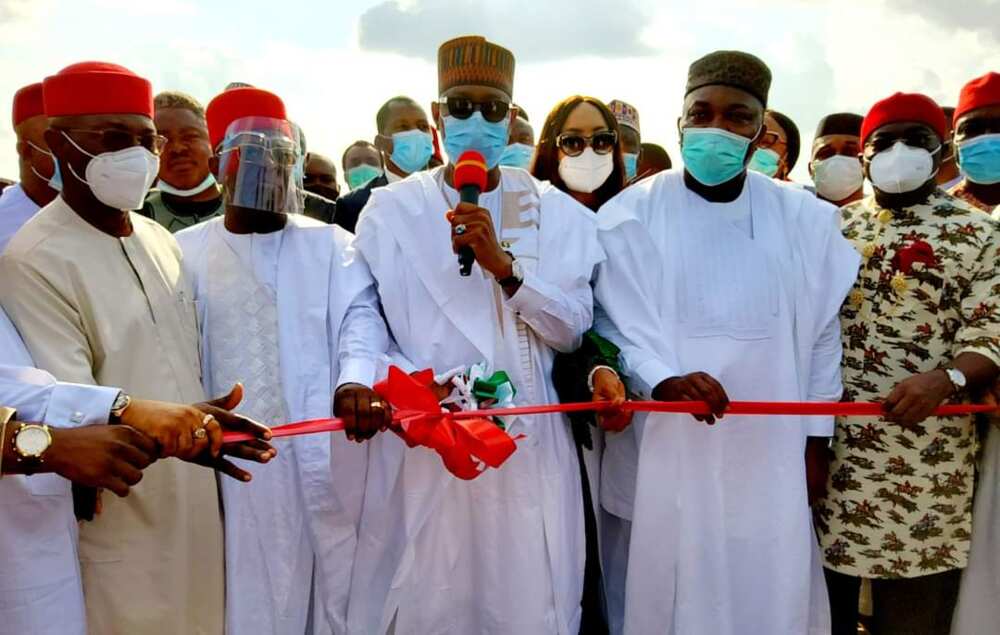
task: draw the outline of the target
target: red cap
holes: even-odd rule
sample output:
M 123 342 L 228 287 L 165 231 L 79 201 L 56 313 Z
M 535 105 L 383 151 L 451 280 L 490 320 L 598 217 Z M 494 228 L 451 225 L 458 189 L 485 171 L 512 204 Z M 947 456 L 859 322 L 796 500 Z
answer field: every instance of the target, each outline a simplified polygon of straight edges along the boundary
M 884 125 L 901 122 L 916 122 L 926 124 L 936 132 L 942 141 L 947 138 L 947 122 L 943 111 L 939 105 L 930 98 L 921 94 L 906 94 L 897 92 L 893 95 L 876 103 L 870 110 L 864 119 L 861 130 L 861 140 L 863 144 L 871 134 Z
M 14 128 L 24 121 L 35 116 L 44 115 L 42 83 L 36 83 L 24 87 L 18 90 L 15 94 L 13 100 L 12 116 Z
M 215 149 L 223 140 L 227 129 L 232 122 L 245 117 L 265 117 L 286 120 L 287 118 L 284 104 L 278 96 L 268 91 L 253 87 L 242 87 L 224 91 L 215 97 L 206 107 L 206 117 L 211 145 Z
M 66 67 L 55 75 L 45 78 L 43 85 L 45 114 L 50 117 L 97 114 L 137 114 L 153 118 L 153 94 L 150 82 L 121 66 L 103 62 L 82 62 Z
M 958 121 L 961 116 L 973 110 L 992 105 L 1000 105 L 1000 73 L 990 72 L 969 82 L 962 88 L 957 106 L 954 115 L 954 122 Z

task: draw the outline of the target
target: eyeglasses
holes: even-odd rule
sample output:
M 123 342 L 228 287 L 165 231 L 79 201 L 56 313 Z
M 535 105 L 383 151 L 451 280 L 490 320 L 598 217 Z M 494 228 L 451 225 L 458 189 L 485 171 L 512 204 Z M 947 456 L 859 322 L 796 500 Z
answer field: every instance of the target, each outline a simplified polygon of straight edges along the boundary
M 586 136 L 576 133 L 566 133 L 559 135 L 556 139 L 556 145 L 568 156 L 574 157 L 580 155 L 589 145 L 595 153 L 601 155 L 608 154 L 617 146 L 618 134 L 612 130 L 606 130 L 595 133 L 591 136 Z
M 457 119 L 464 120 L 472 116 L 475 111 L 481 112 L 484 119 L 492 123 L 500 122 L 508 115 L 510 108 L 510 103 L 500 100 L 493 100 L 478 102 L 463 97 L 448 97 L 440 99 L 439 103 L 447 109 L 447 114 Z
M 781 143 L 785 143 L 777 132 L 768 131 L 763 134 L 758 144 L 758 147 L 770 149 Z
M 160 155 L 167 142 L 167 137 L 151 132 L 140 134 L 135 134 L 126 130 L 111 128 L 98 130 L 86 129 L 64 129 L 64 133 L 87 134 L 101 137 L 101 145 L 104 150 L 113 152 L 140 145 L 154 154 Z
M 970 118 L 963 121 L 955 132 L 955 137 L 960 140 L 964 140 L 967 138 L 979 136 L 986 134 L 995 134 L 1000 133 L 1000 117 L 982 117 L 980 118 Z

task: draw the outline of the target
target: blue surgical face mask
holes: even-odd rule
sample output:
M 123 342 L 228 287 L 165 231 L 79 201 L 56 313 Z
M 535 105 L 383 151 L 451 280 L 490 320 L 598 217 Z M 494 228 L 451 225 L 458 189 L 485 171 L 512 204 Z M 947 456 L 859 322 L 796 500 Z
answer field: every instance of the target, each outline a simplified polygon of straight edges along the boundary
M 505 117 L 502 121 L 494 123 L 487 122 L 483 117 L 481 112 L 476 111 L 467 119 L 458 119 L 450 115 L 444 117 L 444 145 L 450 159 L 453 163 L 458 161 L 459 157 L 466 151 L 473 150 L 482 154 L 489 170 L 495 168 L 498 164 L 507 144 L 509 119 Z
M 747 152 L 752 140 L 719 128 L 684 128 L 682 132 L 682 157 L 687 171 L 699 182 L 710 187 L 722 184 L 732 179 L 744 171 Z
M 1000 183 L 1000 134 L 987 134 L 970 139 L 959 144 L 958 149 L 959 163 L 961 170 L 969 180 L 977 184 L 988 185 Z
M 499 163 L 502 166 L 516 167 L 523 169 L 529 169 L 531 160 L 535 150 L 534 146 L 518 143 L 508 144 L 501 156 Z
M 637 173 L 637 168 L 638 154 L 628 153 L 624 153 L 623 157 L 627 180 L 630 180 L 634 179 Z
M 351 190 L 355 190 L 366 185 L 366 184 L 383 174 L 382 170 L 374 166 L 367 164 L 362 164 L 346 171 L 346 178 Z
M 31 171 L 40 179 L 47 182 L 49 188 L 55 191 L 60 192 L 62 188 L 62 181 L 58 161 L 51 152 L 40 147 L 30 141 L 26 141 L 32 148 L 41 153 L 48 155 L 52 160 L 54 167 L 53 175 L 45 177 L 36 170 L 32 164 L 30 167 Z
M 780 157 L 775 151 L 768 149 L 758 148 L 754 153 L 748 166 L 749 169 L 763 174 L 772 178 L 778 173 L 780 161 Z
M 394 164 L 406 173 L 410 174 L 424 169 L 433 153 L 433 140 L 431 134 L 416 129 L 396 133 L 392 135 L 393 151 L 390 158 Z

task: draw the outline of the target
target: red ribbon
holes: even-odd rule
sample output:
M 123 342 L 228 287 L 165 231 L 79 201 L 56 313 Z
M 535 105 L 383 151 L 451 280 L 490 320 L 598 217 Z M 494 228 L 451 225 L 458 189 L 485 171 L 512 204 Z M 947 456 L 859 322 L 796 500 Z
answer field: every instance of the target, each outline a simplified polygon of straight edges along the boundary
M 375 391 L 393 407 L 393 431 L 411 447 L 422 446 L 437 451 L 449 472 L 459 478 L 470 480 L 475 478 L 487 467 L 498 468 L 514 453 L 519 436 L 513 438 L 489 419 L 495 417 L 608 410 L 612 404 L 608 402 L 589 402 L 527 406 L 473 411 L 443 412 L 431 387 L 434 381 L 434 372 L 426 370 L 410 375 L 396 367 L 391 367 L 387 378 L 374 387 Z M 725 415 L 818 416 L 881 416 L 885 413 L 881 403 L 835 402 L 768 402 L 734 401 L 726 408 Z M 620 407 L 626 411 L 686 414 L 711 414 L 706 402 L 627 401 Z M 272 438 L 345 430 L 343 420 L 333 418 L 302 421 L 272 428 Z M 989 405 L 951 404 L 938 407 L 933 415 L 943 417 L 991 412 L 997 409 Z M 223 435 L 225 444 L 255 439 L 248 433 L 228 432 Z

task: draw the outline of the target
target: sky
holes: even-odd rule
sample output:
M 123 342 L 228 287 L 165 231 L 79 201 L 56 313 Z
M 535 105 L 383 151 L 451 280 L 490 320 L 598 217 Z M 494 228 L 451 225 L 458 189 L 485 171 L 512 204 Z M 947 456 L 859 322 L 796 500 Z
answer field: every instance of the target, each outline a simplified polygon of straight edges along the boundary
M 896 91 L 924 92 L 943 105 L 953 105 L 963 83 L 990 70 L 1000 70 L 1000 0 L 718 0 L 694 3 L 677 0 L 505 0 L 340 0 L 333 2 L 286 0 L 179 0 L 0 0 L 0 103 L 8 107 L 16 90 L 79 60 L 101 60 L 121 64 L 150 79 L 155 90 L 181 90 L 206 103 L 233 80 L 272 90 L 284 99 L 290 117 L 304 129 L 310 148 L 337 160 L 352 141 L 375 137 L 375 112 L 390 96 L 407 95 L 428 106 L 436 97 L 436 53 L 439 43 L 457 35 L 480 34 L 514 51 L 517 62 L 514 100 L 526 110 L 538 131 L 551 106 L 573 93 L 627 101 L 639 109 L 643 140 L 660 143 L 678 160 L 677 124 L 688 65 L 703 54 L 719 49 L 740 49 L 759 55 L 773 71 L 770 106 L 790 116 L 802 131 L 804 154 L 792 176 L 805 182 L 808 150 L 818 119 L 831 112 L 852 111 L 862 114 L 876 101 Z M 0 121 L 0 177 L 17 178 L 14 134 L 7 119 Z

